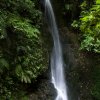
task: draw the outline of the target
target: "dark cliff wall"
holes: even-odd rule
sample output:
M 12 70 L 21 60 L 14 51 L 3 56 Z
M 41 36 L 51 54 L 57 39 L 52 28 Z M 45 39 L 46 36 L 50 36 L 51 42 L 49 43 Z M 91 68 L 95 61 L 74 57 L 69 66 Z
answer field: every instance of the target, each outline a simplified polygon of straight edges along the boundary
M 56 19 L 59 29 L 59 31 L 63 49 L 64 57 L 66 72 L 66 81 L 69 88 L 69 95 L 70 95 L 74 96 L 72 97 L 70 97 L 70 100 L 73 100 L 73 98 L 74 97 L 74 100 L 91 100 L 95 100 L 95 99 L 92 94 L 93 91 L 92 88 L 95 82 L 94 81 L 93 77 L 94 69 L 97 67 L 95 66 L 100 66 L 99 61 L 99 59 L 100 55 L 95 54 L 91 52 L 83 51 L 80 50 L 80 40 L 79 42 L 80 34 L 75 30 L 68 30 L 70 29 L 69 24 L 71 24 L 74 19 L 78 19 L 80 14 L 80 3 L 84 1 L 80 0 L 67 0 L 63 1 L 59 0 L 51 0 L 51 1 L 53 5 L 54 10 Z M 66 5 L 71 5 L 72 7 L 72 8 L 68 10 L 68 9 L 66 10 L 64 6 Z M 89 2 L 88 2 L 90 6 L 92 4 Z M 70 91 L 74 91 L 70 93 Z M 75 97 L 76 94 L 77 97 Z M 93 0 L 91 1 L 92 2 Z
M 78 18 L 80 13 L 80 5 L 81 1 L 79 0 L 51 0 L 55 14 L 58 26 L 60 26 L 60 27 L 65 25 L 69 26 L 69 24 L 71 24 L 73 20 Z

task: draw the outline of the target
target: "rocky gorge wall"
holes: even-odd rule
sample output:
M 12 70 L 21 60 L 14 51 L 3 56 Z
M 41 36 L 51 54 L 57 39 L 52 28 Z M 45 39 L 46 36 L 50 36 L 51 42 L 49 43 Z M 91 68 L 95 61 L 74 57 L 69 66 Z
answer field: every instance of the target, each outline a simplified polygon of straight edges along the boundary
M 71 27 L 68 27 L 67 20 L 69 24 L 70 22 L 71 24 L 71 20 L 75 18 L 78 14 L 74 13 L 78 10 L 78 7 L 76 7 L 78 5 L 78 1 L 71 0 L 73 1 L 70 1 L 76 3 L 75 8 L 75 10 L 69 14 L 64 15 L 64 1 L 58 0 L 52 0 L 52 2 L 56 18 L 59 29 L 60 38 L 62 45 L 64 61 L 65 65 L 64 64 L 65 70 L 66 81 L 68 89 L 69 100 L 95 100 L 95 99 L 92 94 L 92 88 L 94 83 L 93 78 L 93 74 L 94 66 L 99 66 L 99 59 L 100 55 L 95 54 L 90 52 L 80 50 L 80 38 L 79 40 L 80 35 L 78 31 L 76 30 L 72 30 Z M 50 67 L 49 65 L 47 72 L 46 72 L 37 79 L 38 84 L 36 84 L 37 88 L 35 88 L 34 93 L 31 94 L 37 98 L 33 100 L 54 100 L 56 93 L 56 92 L 53 87 L 50 81 Z M 45 24 L 43 28 L 42 28 L 44 31 L 44 37 L 46 40 L 46 41 L 50 40 L 49 41 L 47 45 L 50 46 L 49 54 L 50 52 L 52 47 L 52 39 L 49 39 L 50 33 L 49 34 L 48 30 L 49 29 L 45 30 Z M 65 17 L 68 16 L 70 17 Z M 51 43 L 49 43 L 50 41 Z M 69 5 L 69 2 L 68 3 Z

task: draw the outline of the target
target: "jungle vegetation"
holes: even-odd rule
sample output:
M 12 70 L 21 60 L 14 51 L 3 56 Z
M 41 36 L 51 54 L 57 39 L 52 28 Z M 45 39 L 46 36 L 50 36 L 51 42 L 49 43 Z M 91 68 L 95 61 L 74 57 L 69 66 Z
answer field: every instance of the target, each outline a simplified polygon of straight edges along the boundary
M 24 100 L 24 94 L 23 89 L 20 88 L 24 86 L 24 85 L 21 86 L 20 84 L 24 84 L 34 82 L 36 79 L 38 75 L 45 71 L 46 67 L 45 67 L 47 63 L 46 62 L 45 57 L 42 55 L 45 55 L 45 50 L 43 47 L 43 41 L 40 29 L 41 24 L 42 13 L 38 9 L 37 1 L 35 0 L 0 0 L 0 100 L 15 100 L 19 98 L 23 97 L 23 99 L 21 100 Z
M 36 81 L 38 76 L 45 72 L 48 66 L 47 49 L 49 49 L 44 47 L 44 46 L 46 42 L 44 42 L 43 34 L 41 30 L 41 27 L 43 23 L 42 20 L 43 14 L 40 8 L 38 7 L 40 6 L 38 0 L 0 0 L 0 100 L 28 100 L 27 94 L 28 94 L 26 90 L 27 86 L 35 82 Z M 80 51 L 84 51 L 94 53 L 92 54 L 100 55 L 100 0 L 93 0 L 87 1 L 89 0 L 85 0 L 78 4 L 80 9 L 78 18 L 70 20 L 72 22 L 70 27 L 74 27 L 75 31 L 78 30 L 80 46 Z M 100 64 L 96 65 L 93 65 L 93 70 L 91 76 L 93 80 L 93 85 L 91 88 L 91 95 L 93 96 L 94 100 L 100 100 Z M 62 7 L 66 9 L 65 12 L 72 11 L 73 5 L 69 5 L 67 4 Z

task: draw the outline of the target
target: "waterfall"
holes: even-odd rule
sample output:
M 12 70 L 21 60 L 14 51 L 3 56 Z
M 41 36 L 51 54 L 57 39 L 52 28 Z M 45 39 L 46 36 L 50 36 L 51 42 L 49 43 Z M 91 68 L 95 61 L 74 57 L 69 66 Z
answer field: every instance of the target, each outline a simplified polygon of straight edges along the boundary
M 66 87 L 64 75 L 63 64 L 62 51 L 60 42 L 59 38 L 59 34 L 57 33 L 59 33 L 57 27 L 53 11 L 51 4 L 49 0 L 45 0 L 45 11 L 48 22 L 49 27 L 53 38 L 54 44 L 54 45 L 51 56 L 51 74 L 52 82 L 57 92 L 57 96 L 55 100 L 68 100 L 67 92 L 67 88 Z

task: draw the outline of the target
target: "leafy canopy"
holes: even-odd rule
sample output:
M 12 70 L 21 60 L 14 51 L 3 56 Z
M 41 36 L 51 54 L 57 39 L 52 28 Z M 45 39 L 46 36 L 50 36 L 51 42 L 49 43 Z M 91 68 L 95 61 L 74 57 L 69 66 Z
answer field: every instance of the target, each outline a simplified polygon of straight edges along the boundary
M 84 2 L 83 2 L 81 6 L 82 10 L 81 15 L 79 16 L 81 16 L 79 21 L 78 22 L 76 21 L 73 22 L 72 26 L 77 27 L 79 27 L 80 31 L 81 31 L 82 35 L 81 49 L 85 49 L 89 51 L 93 51 L 97 53 L 100 53 L 100 3 L 99 5 L 100 1 L 100 0 L 96 0 L 96 3 L 88 10 L 86 7 L 88 6 L 85 0 Z

